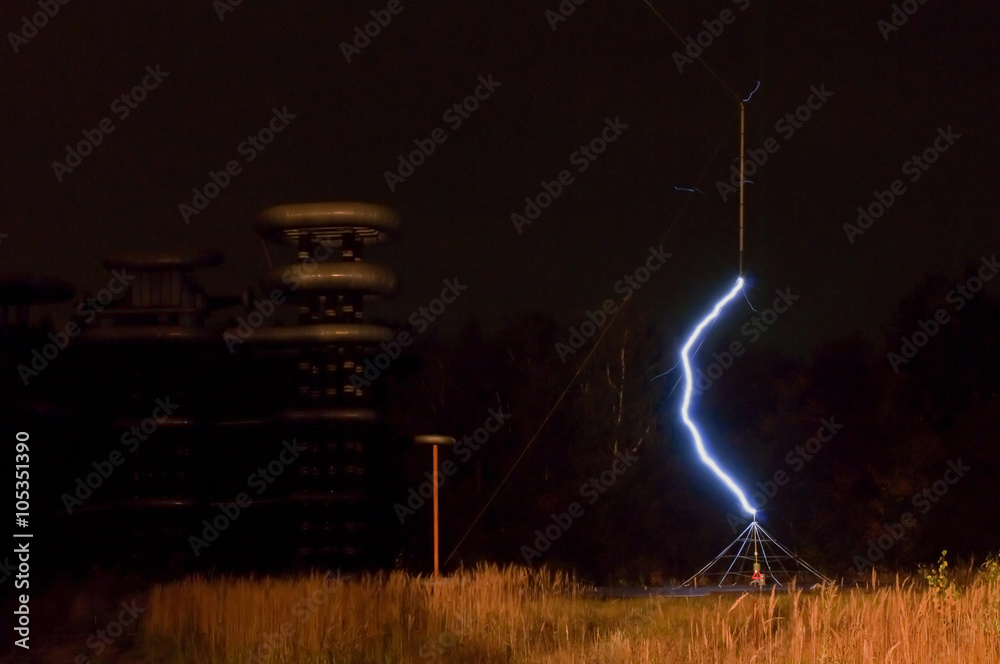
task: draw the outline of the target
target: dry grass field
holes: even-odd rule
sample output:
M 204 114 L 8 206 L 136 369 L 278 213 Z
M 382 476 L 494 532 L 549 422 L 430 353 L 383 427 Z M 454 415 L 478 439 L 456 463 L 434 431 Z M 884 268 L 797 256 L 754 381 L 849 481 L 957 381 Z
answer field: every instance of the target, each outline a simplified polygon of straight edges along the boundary
M 995 566 L 956 586 L 944 567 L 928 571 L 929 577 L 845 590 L 830 586 L 813 592 L 603 600 L 594 598 L 567 576 L 542 570 L 485 566 L 436 581 L 399 573 L 372 575 L 341 581 L 321 575 L 284 579 L 191 579 L 151 589 L 136 651 L 131 654 L 143 660 L 181 663 L 258 664 L 439 662 L 450 663 L 690 662 L 699 664 L 760 663 L 1000 663 L 1000 579 Z

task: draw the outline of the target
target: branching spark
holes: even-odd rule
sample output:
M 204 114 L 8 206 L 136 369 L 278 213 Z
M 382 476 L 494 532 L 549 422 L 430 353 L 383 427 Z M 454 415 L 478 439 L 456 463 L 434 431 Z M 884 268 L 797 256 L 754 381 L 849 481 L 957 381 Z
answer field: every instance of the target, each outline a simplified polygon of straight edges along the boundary
M 756 85 L 747 98 L 743 99 L 743 102 L 748 102 L 752 97 L 755 92 L 759 89 L 760 85 L 760 81 L 758 81 Z
M 688 353 L 706 326 L 715 320 L 725 306 L 742 288 L 744 280 L 740 277 L 731 291 L 720 301 L 716 304 L 711 314 L 701 321 L 689 338 L 682 350 L 681 356 L 684 367 L 686 379 L 686 386 L 681 411 L 682 419 L 691 431 L 699 454 L 703 462 L 711 468 L 715 473 L 738 497 L 744 510 L 753 516 L 756 511 L 748 502 L 743 492 L 731 478 L 727 475 L 721 469 L 707 453 L 700 433 L 688 414 L 693 388 L 693 380 Z

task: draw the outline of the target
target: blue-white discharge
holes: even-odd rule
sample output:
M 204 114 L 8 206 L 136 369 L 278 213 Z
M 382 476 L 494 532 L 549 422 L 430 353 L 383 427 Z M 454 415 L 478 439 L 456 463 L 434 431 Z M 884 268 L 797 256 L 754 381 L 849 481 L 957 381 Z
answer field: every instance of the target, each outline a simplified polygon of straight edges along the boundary
M 701 435 L 688 414 L 693 388 L 693 378 L 688 353 L 697 341 L 702 332 L 720 313 L 725 306 L 742 288 L 744 280 L 740 277 L 731 291 L 720 301 L 716 304 L 712 312 L 701 321 L 689 338 L 682 350 L 681 355 L 686 378 L 686 386 L 681 411 L 682 419 L 691 431 L 699 454 L 703 462 L 710 467 L 713 471 L 738 497 L 744 510 L 753 516 L 756 511 L 748 502 L 743 492 L 737 485 L 718 465 L 708 454 Z

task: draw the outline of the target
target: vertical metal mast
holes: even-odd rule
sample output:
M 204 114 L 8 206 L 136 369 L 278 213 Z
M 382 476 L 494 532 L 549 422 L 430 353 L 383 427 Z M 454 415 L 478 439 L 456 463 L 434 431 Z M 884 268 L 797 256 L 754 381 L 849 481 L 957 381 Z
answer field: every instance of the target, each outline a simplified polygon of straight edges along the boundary
M 740 150 L 739 154 L 740 164 L 739 208 L 739 276 L 743 277 L 744 226 L 744 207 L 745 157 L 744 137 L 745 121 L 745 101 L 741 101 L 740 106 Z

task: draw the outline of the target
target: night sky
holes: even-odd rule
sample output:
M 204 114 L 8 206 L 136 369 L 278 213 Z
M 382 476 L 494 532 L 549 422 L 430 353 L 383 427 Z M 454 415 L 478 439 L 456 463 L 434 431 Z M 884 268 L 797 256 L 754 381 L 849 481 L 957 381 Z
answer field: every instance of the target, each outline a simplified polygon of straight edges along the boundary
M 494 326 L 526 310 L 541 310 L 570 325 L 614 294 L 614 282 L 641 265 L 653 245 L 674 255 L 634 300 L 649 313 L 683 326 L 737 276 L 737 196 L 722 200 L 717 188 L 738 156 L 738 102 L 761 82 L 747 106 L 746 148 L 778 145 L 747 187 L 746 273 L 754 306 L 768 307 L 778 288 L 801 297 L 765 341 L 798 353 L 856 330 L 878 341 L 901 298 L 934 270 L 957 284 L 966 266 L 1000 250 L 996 222 L 997 17 L 993 2 L 909 1 L 907 21 L 889 32 L 892 2 L 652 2 L 681 38 L 695 37 L 723 13 L 729 20 L 696 61 L 678 70 L 675 55 L 685 46 L 644 2 L 584 2 L 552 28 L 557 2 L 454 3 L 401 0 L 395 15 L 385 13 L 388 3 L 266 2 L 247 0 L 230 8 L 206 0 L 195 3 L 69 2 L 27 41 L 10 37 L 38 7 L 34 2 L 4 2 L 2 71 L 4 143 L 0 270 L 59 276 L 94 291 L 108 281 L 100 257 L 130 251 L 224 250 L 227 263 L 201 277 L 211 293 L 234 293 L 258 281 L 267 259 L 251 223 L 257 210 L 289 201 L 356 200 L 384 203 L 401 213 L 405 231 L 371 257 L 396 269 L 403 284 L 398 298 L 378 312 L 396 322 L 438 295 L 444 279 L 456 277 L 470 287 L 437 329 L 445 333 L 472 318 Z M 565 168 L 574 180 L 531 225 L 517 232 L 510 218 Z M 852 245 L 843 227 L 898 178 L 906 190 Z M 178 209 L 233 159 L 241 171 L 188 225 Z M 447 136 L 425 162 L 391 192 L 384 175 L 438 128 Z M 56 174 L 52 165 L 107 117 L 115 127 L 72 172 Z M 296 116 L 250 163 L 240 145 L 272 119 L 274 108 Z M 627 128 L 581 173 L 570 159 L 617 117 Z M 949 129 L 960 137 L 914 182 L 903 166 Z M 458 127 L 444 112 L 475 92 L 481 77 L 500 83 Z M 344 50 L 375 11 L 392 20 L 347 62 Z M 778 122 L 808 101 L 815 88 L 833 93 L 793 133 Z M 118 100 L 158 66 L 166 74 L 126 116 Z

